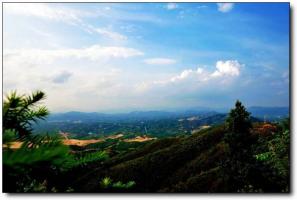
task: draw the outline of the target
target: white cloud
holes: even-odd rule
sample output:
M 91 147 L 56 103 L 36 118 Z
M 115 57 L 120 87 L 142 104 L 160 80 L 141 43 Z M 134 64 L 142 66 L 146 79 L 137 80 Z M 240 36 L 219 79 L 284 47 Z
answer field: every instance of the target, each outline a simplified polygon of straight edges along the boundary
M 146 64 L 153 65 L 168 65 L 175 64 L 176 62 L 176 60 L 167 58 L 153 58 L 149 59 L 145 59 L 144 61 Z
M 182 74 L 175 76 L 170 79 L 171 82 L 174 82 L 190 78 L 191 77 L 197 78 L 201 76 L 204 71 L 202 68 L 197 68 L 197 70 L 187 69 L 180 73 Z M 206 75 L 205 78 L 201 79 L 201 80 L 205 81 L 207 77 Z
M 10 13 L 10 14 L 28 16 L 37 17 L 49 20 L 60 21 L 72 25 L 76 26 L 89 33 L 94 33 L 94 32 L 114 40 L 126 40 L 127 38 L 126 36 L 116 32 L 108 30 L 104 28 L 96 28 L 91 25 L 84 22 L 82 17 L 88 16 L 92 16 L 92 14 L 88 12 L 84 12 L 80 10 L 71 9 L 63 7 L 56 7 L 50 6 L 46 4 L 36 3 L 33 4 L 29 3 L 24 4 L 20 3 L 13 4 L 9 4 L 5 5 L 4 11 Z
M 126 36 L 116 32 L 107 30 L 103 28 L 96 28 L 95 31 L 96 32 L 111 39 L 116 40 L 126 40 L 127 38 Z
M 82 11 L 78 11 L 67 8 L 68 9 L 64 8 L 62 9 L 57 7 L 55 8 L 51 7 L 46 4 L 38 3 L 13 3 L 9 4 L 9 3 L 4 5 L 4 12 L 7 13 L 18 15 L 31 16 L 38 17 L 51 20 L 60 21 L 61 21 L 73 24 L 81 21 L 79 17 Z
M 109 30 L 106 28 L 97 28 L 89 24 L 82 22 L 79 25 L 80 28 L 87 32 L 91 34 L 94 33 L 100 34 L 100 35 L 116 41 L 125 40 L 127 40 L 127 36 L 124 35 L 120 33 L 110 30 Z
M 244 65 L 240 64 L 237 60 L 229 60 L 225 61 L 217 61 L 216 65 L 216 69 L 214 72 L 210 72 L 203 69 L 204 68 L 199 67 L 195 70 L 191 69 L 187 69 L 183 71 L 178 75 L 171 78 L 166 82 L 173 82 L 190 79 L 195 80 L 201 82 L 207 81 L 218 77 L 228 78 L 229 77 L 235 77 L 240 75 L 240 68 Z
M 169 87 L 170 85 L 174 85 L 175 88 L 180 86 L 184 88 L 183 89 L 187 88 L 208 87 L 208 85 L 218 85 L 231 83 L 234 78 L 240 75 L 240 69 L 243 65 L 236 60 L 229 60 L 225 61 L 217 61 L 216 66 L 216 70 L 212 72 L 204 69 L 204 68 L 199 67 L 195 70 L 196 69 L 187 69 L 183 70 L 180 74 L 172 76 L 162 80 L 157 80 L 149 82 L 143 82 L 135 87 L 138 92 L 141 92 L 160 87 L 160 86 L 164 87 L 165 86 Z
M 58 59 L 71 57 L 79 59 L 87 59 L 93 61 L 104 59 L 119 58 L 126 58 L 143 55 L 142 51 L 132 48 L 123 47 L 115 46 L 106 46 L 95 45 L 88 47 L 84 48 L 80 48 L 74 49 L 75 48 L 63 49 L 48 50 L 38 49 L 24 49 L 6 50 L 4 53 L 4 58 L 5 64 L 21 65 L 25 63 L 35 63 L 39 64 L 46 63 L 51 63 L 55 60 Z
M 218 9 L 218 11 L 225 13 L 231 11 L 233 9 L 234 5 L 234 3 L 217 3 Z
M 209 7 L 205 5 L 201 5 L 196 7 L 199 9 L 206 8 L 207 8 Z
M 86 60 L 82 61 L 78 61 L 71 59 L 61 61 L 58 60 L 49 64 L 44 62 L 36 63 L 31 59 L 26 61 L 22 60 L 17 66 L 13 62 L 7 63 L 4 57 L 4 72 L 3 76 L 4 88 L 4 92 L 8 92 L 17 89 L 18 92 L 23 93 L 29 93 L 37 89 L 41 89 L 46 92 L 48 98 L 46 99 L 45 103 L 49 108 L 53 112 L 71 110 L 75 110 L 94 111 L 94 109 L 111 109 L 118 102 L 110 103 L 116 99 L 121 99 L 117 97 L 123 95 L 125 98 L 129 92 L 123 88 L 125 83 L 122 79 L 122 70 L 119 68 L 114 68 L 113 59 L 105 64 L 101 64 L 100 60 L 93 62 Z M 36 58 L 40 57 L 36 54 Z
M 48 97 L 46 104 L 51 111 L 79 110 L 90 111 L 95 108 L 110 109 L 119 102 L 110 103 L 111 101 L 129 96 L 130 89 L 124 89 L 130 83 L 126 81 L 125 72 L 121 71 L 132 61 L 127 58 L 132 58 L 143 55 L 141 51 L 133 48 L 129 48 L 121 46 L 109 46 L 94 45 L 83 48 L 38 49 L 37 48 L 27 49 L 4 49 L 4 55 L 3 64 L 4 70 L 3 79 L 5 92 L 16 89 L 22 93 L 27 93 L 37 89 L 41 89 L 45 91 Z M 84 108 L 80 105 L 86 105 Z
M 217 61 L 216 66 L 217 70 L 213 73 L 211 75 L 215 77 L 224 76 L 238 76 L 240 73 L 240 68 L 244 65 L 242 65 L 236 60 L 229 60 L 225 61 Z
M 178 8 L 178 5 L 175 3 L 168 3 L 166 6 L 167 9 L 169 10 L 173 10 Z

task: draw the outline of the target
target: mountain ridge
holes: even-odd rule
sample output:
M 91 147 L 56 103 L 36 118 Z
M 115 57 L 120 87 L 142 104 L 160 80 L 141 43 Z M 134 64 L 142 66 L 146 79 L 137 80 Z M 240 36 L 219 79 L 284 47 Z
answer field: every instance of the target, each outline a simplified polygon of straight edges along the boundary
M 166 119 L 184 117 L 189 117 L 197 115 L 207 115 L 224 114 L 228 113 L 221 110 L 213 109 L 204 109 L 198 108 L 200 109 L 188 109 L 177 111 L 164 111 L 160 110 L 140 111 L 133 111 L 125 113 L 114 113 L 90 112 L 72 111 L 66 112 L 54 113 L 49 116 L 47 120 L 50 121 L 79 121 L 79 120 L 83 121 L 120 120 L 151 120 Z M 267 120 L 273 120 L 279 118 L 283 118 L 288 116 L 290 111 L 288 107 L 268 107 L 256 106 L 252 106 L 247 108 L 253 117 L 264 118 Z

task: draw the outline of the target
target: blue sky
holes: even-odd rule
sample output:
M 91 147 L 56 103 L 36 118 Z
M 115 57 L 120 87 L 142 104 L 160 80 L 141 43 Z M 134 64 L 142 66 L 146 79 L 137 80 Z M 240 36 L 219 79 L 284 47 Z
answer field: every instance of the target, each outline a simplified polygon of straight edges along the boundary
M 82 111 L 120 112 L 136 110 L 170 110 L 178 108 L 205 107 L 219 108 L 232 106 L 237 98 L 247 106 L 289 106 L 289 4 L 285 3 L 137 3 L 89 3 L 85 4 L 73 3 L 45 4 L 5 3 L 3 20 L 4 58 L 3 83 L 5 93 L 15 89 L 23 93 L 42 88 L 47 94 L 46 104 L 53 113 L 73 110 Z

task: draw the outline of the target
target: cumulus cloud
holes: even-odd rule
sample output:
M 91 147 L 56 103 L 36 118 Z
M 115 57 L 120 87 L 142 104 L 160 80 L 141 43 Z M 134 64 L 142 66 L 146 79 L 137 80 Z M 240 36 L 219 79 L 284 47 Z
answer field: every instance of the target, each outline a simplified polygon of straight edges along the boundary
M 217 70 L 210 75 L 216 77 L 223 76 L 238 76 L 240 73 L 240 68 L 244 65 L 242 65 L 236 60 L 229 60 L 225 61 L 217 61 L 216 66 Z
M 166 6 L 167 9 L 169 10 L 173 10 L 178 8 L 178 5 L 175 3 L 168 3 Z
M 197 77 L 195 78 L 201 77 L 202 73 L 203 75 L 204 70 L 201 68 L 197 68 L 197 70 L 187 69 L 182 72 L 178 75 L 171 78 L 170 81 L 170 82 L 174 82 L 190 78 L 194 78 Z M 207 79 L 207 76 L 200 80 L 204 80 L 203 81 Z
M 218 11 L 225 13 L 231 11 L 233 9 L 234 5 L 234 3 L 217 3 L 218 9 Z
M 167 58 L 153 58 L 149 59 L 145 59 L 144 61 L 146 64 L 153 65 L 166 65 L 175 64 L 176 62 L 176 60 Z
M 207 71 L 199 66 L 196 70 L 191 69 L 187 69 L 183 71 L 178 75 L 171 78 L 166 82 L 174 82 L 189 79 L 196 79 L 196 80 L 201 82 L 206 81 L 219 77 L 224 77 L 226 78 L 231 77 L 235 77 L 240 75 L 240 68 L 244 65 L 240 64 L 237 60 L 229 60 L 225 61 L 217 61 L 216 64 L 216 70 L 213 72 Z
M 180 74 L 173 76 L 163 80 L 157 80 L 150 82 L 143 82 L 136 86 L 137 91 L 145 91 L 161 86 L 168 86 L 172 84 L 176 87 L 179 85 L 190 88 L 195 88 L 195 86 L 200 87 L 205 86 L 206 88 L 208 84 L 213 85 L 222 84 L 226 84 L 231 81 L 236 77 L 240 75 L 240 69 L 243 65 L 236 60 L 229 60 L 225 61 L 216 61 L 216 70 L 214 71 L 205 70 L 204 68 L 199 67 L 196 69 L 187 69 L 183 70 Z

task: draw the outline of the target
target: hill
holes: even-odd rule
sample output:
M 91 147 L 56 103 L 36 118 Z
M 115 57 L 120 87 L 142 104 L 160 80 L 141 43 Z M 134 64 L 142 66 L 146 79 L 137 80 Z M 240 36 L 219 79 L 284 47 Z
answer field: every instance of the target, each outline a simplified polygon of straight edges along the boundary
M 227 174 L 223 164 L 228 157 L 229 147 L 224 141 L 224 137 L 227 132 L 224 125 L 214 127 L 205 129 L 190 136 L 166 138 L 151 142 L 144 146 L 126 154 L 116 156 L 101 165 L 91 165 L 88 173 L 83 173 L 78 180 L 73 181 L 72 188 L 79 192 L 100 192 L 99 186 L 100 180 L 104 177 L 109 177 L 111 180 L 124 182 L 135 181 L 136 184 L 132 191 L 137 192 L 226 192 L 232 192 L 232 177 L 235 174 Z M 270 180 L 264 176 L 270 173 L 267 169 L 259 167 L 256 160 L 251 179 L 245 180 L 247 185 L 252 185 L 253 189 L 258 188 L 266 192 L 275 192 L 281 190 L 281 183 L 276 183 L 274 179 Z M 257 137 L 254 137 L 253 143 L 257 145 Z
M 66 132 L 34 134 L 32 123 L 45 118 L 48 114 L 46 107 L 36 107 L 36 103 L 44 97 L 44 92 L 38 91 L 29 96 L 12 94 L 4 103 L 3 134 L 3 168 L 4 192 L 290 192 L 290 122 L 289 117 L 280 122 L 262 122 L 252 117 L 239 100 L 236 101 L 235 106 L 228 115 L 224 114 L 209 112 L 197 114 L 193 113 L 167 118 L 157 119 L 161 116 L 168 116 L 168 113 L 129 113 L 143 120 L 133 121 L 109 121 L 103 122 L 59 121 L 53 122 L 61 125 L 56 128 L 71 128 L 78 133 Z M 92 113 L 85 116 L 87 118 L 98 117 L 99 113 Z M 103 130 L 99 133 L 90 133 L 91 130 Z M 82 113 L 70 113 L 69 115 L 80 116 Z M 22 143 L 16 148 L 12 145 Z M 148 116 L 156 116 L 153 120 Z M 146 120 L 138 116 L 145 116 Z M 146 134 L 142 134 L 143 129 Z

